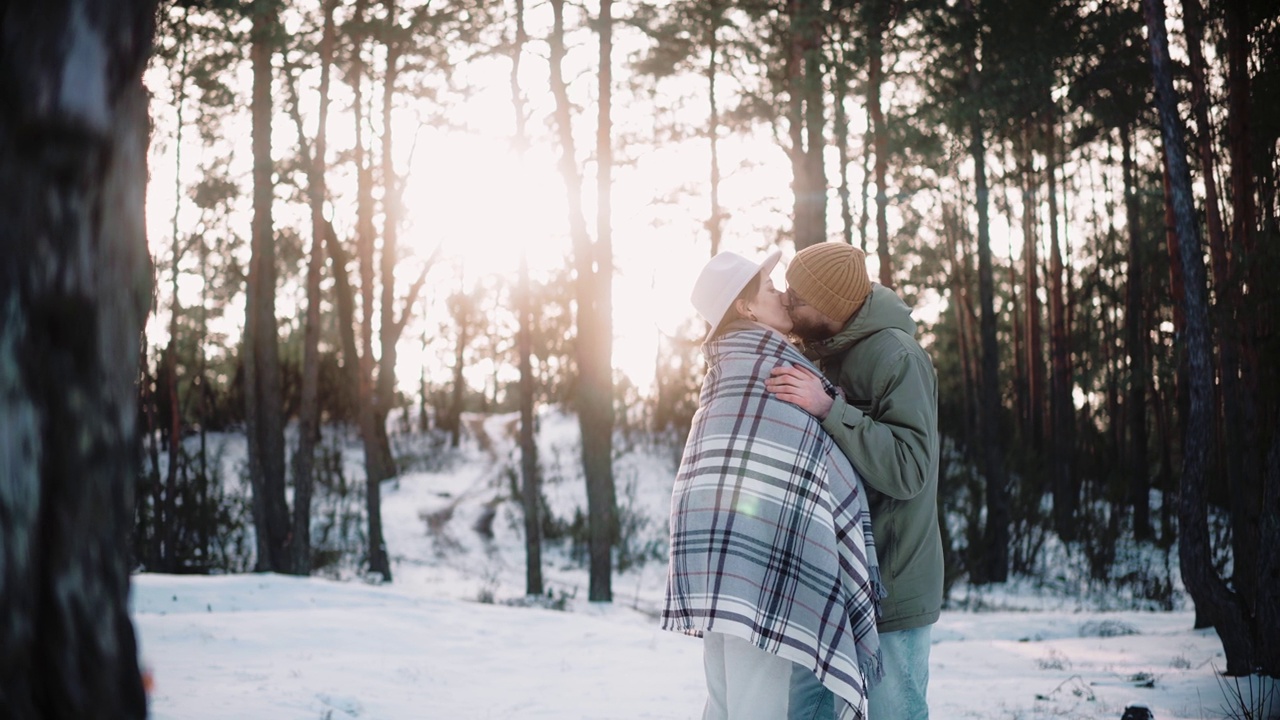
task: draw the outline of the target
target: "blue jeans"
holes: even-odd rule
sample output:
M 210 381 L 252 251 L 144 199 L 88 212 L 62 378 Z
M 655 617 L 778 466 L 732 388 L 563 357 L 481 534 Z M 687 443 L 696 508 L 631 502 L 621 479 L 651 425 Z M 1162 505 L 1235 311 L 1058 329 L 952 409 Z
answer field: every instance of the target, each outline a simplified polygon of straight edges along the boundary
M 882 681 L 871 689 L 869 696 L 869 717 L 875 720 L 928 720 L 928 709 L 926 697 L 929 674 L 929 656 L 931 645 L 931 625 L 923 627 L 881 634 L 879 638 L 883 657 L 884 673 Z
M 787 720 L 835 720 L 837 716 L 835 708 L 835 694 L 820 682 L 814 672 L 792 662 L 789 690 Z
M 835 694 L 820 683 L 812 671 L 761 649 L 738 637 L 709 631 L 704 634 L 704 666 L 708 689 L 708 698 L 704 708 L 702 720 L 835 720 Z

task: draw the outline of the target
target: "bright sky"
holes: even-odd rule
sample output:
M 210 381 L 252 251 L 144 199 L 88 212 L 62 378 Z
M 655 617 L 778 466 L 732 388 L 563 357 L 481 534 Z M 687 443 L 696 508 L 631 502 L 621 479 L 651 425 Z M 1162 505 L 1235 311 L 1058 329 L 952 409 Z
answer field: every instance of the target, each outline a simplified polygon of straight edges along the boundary
M 553 132 L 545 44 L 535 40 L 525 54 L 520 81 L 528 101 L 530 149 L 522 156 L 511 150 L 515 126 L 509 86 L 510 61 L 499 57 L 476 58 L 454 69 L 457 83 L 469 87 L 466 96 L 445 93 L 438 104 L 403 100 L 394 117 L 398 170 L 407 175 L 401 261 L 397 266 L 397 286 L 406 289 L 425 259 L 439 246 L 443 259 L 430 273 L 420 310 L 401 341 L 397 373 L 402 389 L 414 392 L 423 367 L 435 383 L 447 382 L 452 362 L 445 297 L 477 285 L 512 284 L 522 255 L 527 257 L 536 277 L 543 277 L 570 260 L 565 184 L 556 167 L 559 148 Z M 665 80 L 655 91 L 632 94 L 627 62 L 638 48 L 635 36 L 619 30 L 615 37 L 613 234 L 614 364 L 644 392 L 650 387 L 660 335 L 680 332 L 695 316 L 688 302 L 689 288 L 709 253 L 709 142 L 698 136 L 650 148 L 649 140 L 663 123 L 676 123 L 687 129 L 705 127 L 709 104 L 700 78 Z M 754 256 L 790 229 L 791 166 L 767 127 L 750 134 L 725 134 L 720 145 L 721 201 L 727 215 L 722 248 Z M 193 127 L 184 134 L 182 206 L 177 218 L 180 232 L 205 232 L 188 193 L 201 165 L 225 156 L 242 192 L 229 223 L 243 239 L 249 232 L 249 136 L 247 112 L 241 111 L 225 124 L 218 142 L 203 149 Z M 177 115 L 165 68 L 151 67 L 148 74 L 158 132 L 154 136 L 148 204 L 149 232 L 159 265 L 167 263 L 175 201 L 173 135 Z M 573 37 L 565 71 L 577 110 L 576 141 L 588 227 L 595 237 L 595 42 L 588 31 Z M 349 88 L 335 83 L 329 137 L 333 220 L 342 233 L 354 224 L 354 179 L 334 158 L 354 143 Z M 1076 188 L 1062 208 L 1062 241 L 1069 257 L 1080 257 L 1083 233 L 1069 226 L 1093 221 L 1102 193 Z M 991 208 L 992 249 L 997 259 L 1022 256 L 1021 223 Z M 297 143 L 293 123 L 278 106 L 273 143 L 276 158 L 284 158 Z M 898 197 L 891 176 L 890 235 L 902 226 L 896 205 L 939 202 L 937 192 Z M 276 312 L 283 322 L 297 322 L 303 294 L 295 287 L 280 289 Z M 276 205 L 277 228 L 293 225 L 307 234 L 304 210 L 294 202 Z M 210 328 L 235 343 L 245 313 L 236 307 Z M 316 72 L 302 74 L 303 112 L 314 128 Z M 1062 173 L 1067 177 L 1099 177 L 1100 160 L 1072 159 Z M 932 290 L 923 296 L 916 317 L 930 323 L 946 301 Z M 547 5 L 529 7 L 529 30 L 535 38 L 547 31 Z M 493 380 L 493 369 L 481 362 L 468 369 L 467 380 L 477 390 Z M 153 345 L 164 342 L 168 312 L 153 314 L 148 330 Z M 864 131 L 865 113 L 853 102 L 849 113 L 856 152 Z M 188 273 L 180 282 L 185 307 L 198 299 L 199 281 Z M 840 226 L 837 193 L 829 190 L 828 227 L 834 237 Z M 443 130 L 421 119 L 446 112 L 455 129 Z M 828 148 L 828 183 L 834 186 L 838 177 L 834 148 Z M 1047 212 L 1041 207 L 1041 257 L 1047 257 Z M 861 187 L 860 156 L 848 168 L 852 188 Z M 939 231 L 925 223 L 916 241 L 935 242 Z M 913 92 L 910 73 L 886 94 Z M 1005 158 L 993 147 L 988 169 L 994 176 Z M 784 260 L 774 278 L 779 285 L 792 248 L 783 242 Z M 873 239 L 868 269 L 874 278 L 878 273 Z M 247 89 L 250 79 L 246 65 L 236 82 Z M 1114 203 L 1101 209 L 1124 223 Z M 512 380 L 515 370 L 503 367 L 498 377 Z M 161 273 L 162 297 L 168 295 L 169 279 Z M 423 348 L 423 335 L 440 341 Z M 939 178 L 949 188 L 958 178 Z M 727 81 L 718 90 L 733 93 Z
M 442 260 L 429 274 L 421 311 L 402 337 L 397 373 L 402 389 L 414 391 L 423 366 L 435 381 L 445 382 L 453 361 L 446 342 L 423 348 L 422 335 L 439 335 L 448 322 L 444 298 L 497 274 L 513 285 L 522 254 L 538 278 L 571 261 L 565 185 L 557 167 L 559 144 L 553 139 L 544 47 L 532 44 L 521 75 L 529 101 L 531 148 L 522 156 L 511 149 L 515 125 L 509 87 L 510 63 L 504 59 L 481 60 L 467 67 L 463 78 L 474 90 L 450 108 L 451 120 L 466 130 L 436 128 L 418 120 L 438 108 L 423 105 L 398 108 L 395 127 L 398 171 L 407 174 L 402 251 L 405 256 L 397 267 L 397 286 L 407 288 L 425 259 L 439 246 Z M 694 279 L 710 252 L 704 222 L 709 213 L 710 146 L 704 137 L 654 149 L 617 139 L 613 189 L 614 315 L 614 364 L 645 392 L 652 381 L 660 333 L 674 334 L 695 315 L 687 298 Z M 752 136 L 728 136 L 721 141 L 722 203 L 729 215 L 721 248 L 754 256 L 790 224 L 790 165 L 772 137 L 764 130 Z M 153 111 L 162 131 L 152 149 L 148 212 L 151 241 L 159 264 L 167 263 L 175 203 L 173 135 L 177 115 L 163 70 L 152 67 L 147 83 L 157 91 Z M 248 116 L 242 112 L 225 124 L 226 146 L 203 149 L 192 127 L 183 135 L 183 204 L 178 216 L 181 233 L 199 228 L 199 216 L 186 189 L 199 180 L 198 166 L 213 153 L 227 153 L 246 197 L 239 199 L 232 222 L 244 239 L 250 234 Z M 591 236 L 595 239 L 594 113 L 580 108 L 591 108 L 595 75 L 573 65 L 566 70 L 578 104 L 577 153 L 584 176 L 583 203 Z M 707 102 L 696 90 L 675 109 L 631 103 L 621 89 L 615 91 L 614 134 L 645 138 L 655 124 L 655 113 L 690 124 L 706 124 Z M 334 221 L 341 234 L 354 223 L 354 188 L 350 172 L 335 165 L 331 172 Z M 330 156 L 349 150 L 355 141 L 344 87 L 336 84 L 329 139 Z M 292 119 L 279 113 L 273 126 L 276 159 L 291 152 L 297 139 Z M 276 315 L 291 322 L 302 313 L 300 290 L 281 288 Z M 309 235 L 301 207 L 277 202 L 276 229 L 293 224 Z M 149 333 L 154 345 L 164 341 L 168 310 L 152 315 Z M 243 308 L 232 310 L 215 329 L 236 339 Z M 179 283 L 187 307 L 198 298 L 199 280 L 188 274 Z M 478 389 L 493 376 L 485 364 L 468 369 L 468 381 Z M 314 110 L 314 77 L 303 75 L 304 114 Z M 593 48 L 580 47 L 569 56 L 570 63 L 594 63 Z M 169 294 L 168 272 L 159 276 L 163 295 Z M 626 47 L 614 54 L 620 76 Z
M 555 167 L 556 148 L 537 144 L 522 159 L 509 150 L 502 137 L 433 133 L 421 136 L 406 196 L 408 232 L 424 254 L 438 241 L 455 269 L 434 276 L 446 285 L 438 290 L 457 290 L 457 275 L 467 284 L 488 273 L 515 280 L 521 255 L 527 255 L 533 274 L 545 276 L 571 258 L 564 184 Z M 615 366 L 644 389 L 652 378 L 659 333 L 674 334 L 694 313 L 687 297 L 695 277 L 709 255 L 709 240 L 699 225 L 707 212 L 705 197 L 686 198 L 678 204 L 655 202 L 656 193 L 699 181 L 710 172 L 705 141 L 650 152 L 616 171 L 613 198 L 614 306 Z M 776 153 L 778 163 L 731 176 L 722 192 L 729 207 L 761 206 L 756 218 L 740 212 L 733 222 L 741 229 L 728 235 L 724 248 L 755 256 L 772 235 L 753 231 L 748 222 L 786 222 L 784 191 L 790 178 L 780 150 L 740 142 L 726 142 L 729 151 Z M 585 177 L 584 203 L 593 240 L 595 236 L 595 177 Z M 416 378 L 419 359 L 407 351 L 400 376 Z

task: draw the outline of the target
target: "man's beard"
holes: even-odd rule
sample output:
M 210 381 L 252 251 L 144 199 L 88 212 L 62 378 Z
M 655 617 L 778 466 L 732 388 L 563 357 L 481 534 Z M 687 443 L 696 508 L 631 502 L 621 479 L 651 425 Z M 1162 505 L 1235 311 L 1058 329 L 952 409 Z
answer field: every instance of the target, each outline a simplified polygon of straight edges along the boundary
M 794 314 L 790 314 L 793 324 L 791 334 L 805 341 L 819 341 L 829 339 L 833 334 L 829 328 L 823 323 L 808 318 L 798 317 Z

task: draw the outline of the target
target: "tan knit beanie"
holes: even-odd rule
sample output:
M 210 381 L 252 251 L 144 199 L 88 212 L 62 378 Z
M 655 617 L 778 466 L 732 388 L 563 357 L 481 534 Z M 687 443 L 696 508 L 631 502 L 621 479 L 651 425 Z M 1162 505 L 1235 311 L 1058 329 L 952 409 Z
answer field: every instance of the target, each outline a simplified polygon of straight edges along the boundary
M 856 247 L 841 242 L 823 242 L 802 249 L 791 262 L 786 272 L 788 287 L 803 301 L 838 322 L 846 322 L 862 305 L 871 291 L 871 282 L 865 266 L 865 253 Z

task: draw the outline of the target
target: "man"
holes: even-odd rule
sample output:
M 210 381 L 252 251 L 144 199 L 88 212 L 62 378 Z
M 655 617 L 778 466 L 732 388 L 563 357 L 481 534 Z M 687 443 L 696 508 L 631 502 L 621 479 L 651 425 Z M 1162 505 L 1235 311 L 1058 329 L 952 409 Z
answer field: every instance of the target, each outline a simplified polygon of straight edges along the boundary
M 876 720 L 921 720 L 929 716 L 926 699 L 931 626 L 939 617 L 942 599 L 943 561 L 937 510 L 939 455 L 936 372 L 929 357 L 914 338 L 915 326 L 908 307 L 892 290 L 869 281 L 863 251 L 842 243 L 822 243 L 800 250 L 787 270 L 789 312 L 805 350 L 844 396 L 829 397 L 816 375 L 796 367 L 774 368 L 766 389 L 815 415 L 862 476 L 868 491 L 875 540 L 888 596 L 883 602 L 879 627 L 885 672 L 883 681 L 869 692 L 869 715 Z

